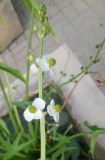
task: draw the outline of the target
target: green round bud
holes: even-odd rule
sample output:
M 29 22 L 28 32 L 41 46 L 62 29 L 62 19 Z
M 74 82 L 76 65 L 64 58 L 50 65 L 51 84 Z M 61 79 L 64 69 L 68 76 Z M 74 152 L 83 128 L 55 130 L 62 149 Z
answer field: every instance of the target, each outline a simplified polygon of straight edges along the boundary
M 42 16 L 44 15 L 40 16 L 40 20 L 43 24 L 44 22 L 44 16 Z
M 98 60 L 94 59 L 92 61 L 94 64 L 98 62 L 96 61 Z
M 33 31 L 36 32 L 38 31 L 38 26 L 36 25 L 33 26 Z
M 53 107 L 56 112 L 61 112 L 62 110 L 62 109 L 61 105 L 58 104 Z
M 63 71 L 60 71 L 60 74 L 63 74 Z
M 45 4 L 41 4 L 40 9 L 43 13 L 45 16 L 46 12 L 47 8 L 46 8 Z
M 44 25 L 42 28 L 42 32 L 46 34 L 47 32 L 47 27 Z
M 82 67 L 79 69 L 84 70 L 84 66 L 80 66 Z
M 88 74 L 89 73 L 87 69 L 86 71 L 85 69 L 84 74 Z
M 95 48 L 98 49 L 100 46 L 100 44 L 96 44 Z
M 48 17 L 46 15 L 44 18 L 44 23 L 47 24 L 48 22 Z
M 90 56 L 89 59 L 92 59 L 93 57 L 94 56 Z
M 30 62 L 34 62 L 35 60 L 35 56 L 33 54 L 29 54 L 28 57 L 28 58 Z
M 37 109 L 33 106 L 31 105 L 30 104 L 29 109 L 30 113 L 35 113 Z
M 38 12 L 39 16 L 42 16 L 42 11 L 40 9 Z
M 54 66 L 56 64 L 56 60 L 54 58 L 50 58 L 48 62 L 49 66 Z

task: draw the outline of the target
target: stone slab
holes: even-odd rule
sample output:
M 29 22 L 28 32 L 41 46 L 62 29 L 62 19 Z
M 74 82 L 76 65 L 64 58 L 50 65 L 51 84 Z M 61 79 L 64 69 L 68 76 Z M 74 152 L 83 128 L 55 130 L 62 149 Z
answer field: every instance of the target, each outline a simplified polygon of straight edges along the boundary
M 14 39 L 21 34 L 23 30 L 21 25 L 17 16 L 10 0 L 0 0 L 0 52 L 4 50 Z
M 80 129 L 84 131 L 88 131 L 88 130 L 84 125 L 84 121 L 88 121 L 91 124 L 95 124 L 99 126 L 100 127 L 104 127 L 105 129 L 105 97 L 96 85 L 92 78 L 88 75 L 86 75 L 78 84 L 72 95 L 68 101 L 69 106 L 68 108 L 73 118 L 77 123 L 79 125 Z M 54 52 L 53 51 L 52 57 L 56 59 L 57 64 L 53 71 L 54 71 L 55 74 L 53 75 L 50 74 L 50 78 L 56 83 L 59 79 L 61 74 L 60 75 L 60 71 L 64 70 L 64 67 L 67 74 L 67 76 L 62 79 L 61 83 L 62 83 L 69 79 L 71 74 L 77 74 L 80 70 L 81 65 L 79 61 L 70 49 L 65 45 L 62 46 Z M 96 155 L 97 159 L 102 160 L 104 160 L 105 158 L 105 135 L 101 136 L 99 136 L 98 141 L 98 145 L 96 148 Z M 66 98 L 72 89 L 74 85 L 74 83 L 70 83 L 60 88 L 63 94 L 64 98 Z

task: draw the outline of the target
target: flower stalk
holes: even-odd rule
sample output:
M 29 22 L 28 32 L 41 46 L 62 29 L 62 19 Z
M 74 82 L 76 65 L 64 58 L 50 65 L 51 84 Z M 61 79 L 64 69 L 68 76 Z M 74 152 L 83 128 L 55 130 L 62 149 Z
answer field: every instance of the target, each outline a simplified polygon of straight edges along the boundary
M 30 67 L 30 61 L 28 57 L 29 57 L 31 49 L 32 49 L 32 42 L 33 28 L 34 13 L 34 8 L 32 7 L 31 13 L 30 26 L 28 40 L 28 45 L 27 60 L 27 65 L 26 80 L 26 98 L 28 101 L 29 97 L 29 81 Z M 28 123 L 28 129 L 32 138 L 33 138 L 33 131 L 34 133 L 32 123 L 30 123 L 32 122 Z
M 42 119 L 40 119 L 40 127 L 41 141 L 41 160 L 45 160 L 46 158 L 46 144 L 45 129 L 45 118 L 44 115 Z M 42 87 L 43 89 L 42 85 L 43 87 L 42 80 L 42 70 L 39 66 L 38 71 L 38 85 L 39 93 L 39 97 L 42 98 Z M 43 50 L 43 38 L 40 37 L 40 45 L 39 58 L 42 58 Z
M 27 67 L 26 80 L 27 80 L 26 85 L 26 99 L 29 99 L 29 80 L 30 66 L 30 62 L 28 57 L 29 57 L 31 49 L 32 49 L 32 42 L 33 28 L 33 24 L 34 14 L 34 10 L 32 6 L 31 16 L 30 25 L 29 33 L 28 42 L 28 46 L 27 59 Z

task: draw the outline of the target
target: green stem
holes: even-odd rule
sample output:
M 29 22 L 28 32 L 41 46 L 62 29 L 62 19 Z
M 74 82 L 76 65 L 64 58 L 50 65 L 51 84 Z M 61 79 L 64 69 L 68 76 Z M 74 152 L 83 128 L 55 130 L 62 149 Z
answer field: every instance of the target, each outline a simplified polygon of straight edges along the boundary
M 102 50 L 105 43 L 105 39 L 104 39 L 101 44 L 97 52 L 96 51 L 96 56 L 95 54 L 94 58 L 96 61 L 99 56 Z M 59 87 L 63 86 L 71 82 L 74 82 L 70 80 L 72 79 L 67 80 L 67 81 L 60 84 L 59 83 Z M 79 77 L 83 74 L 84 74 L 84 71 L 80 71 L 79 73 L 75 75 L 73 79 L 75 79 Z M 86 65 L 87 70 L 94 64 L 93 61 L 90 61 L 89 64 Z
M 40 121 L 40 127 L 41 141 L 41 160 L 45 160 L 46 158 L 46 142 L 45 127 L 45 118 L 43 115 L 43 117 Z M 39 97 L 42 98 L 42 79 L 43 81 L 42 76 L 42 71 L 40 67 L 38 70 L 38 83 L 39 93 Z M 42 58 L 43 50 L 43 40 L 44 39 L 40 38 L 40 45 L 39 58 Z
M 17 124 L 13 115 L 11 107 L 8 99 L 6 93 L 2 82 L 0 78 L 0 86 L 4 96 L 5 101 L 7 105 L 8 110 L 12 123 L 17 134 L 18 134 L 18 129 Z
M 28 128 L 30 132 L 31 137 L 34 139 L 35 137 L 34 138 L 34 133 L 33 126 L 31 122 L 28 122 Z
M 28 101 L 29 97 L 29 80 L 30 66 L 30 62 L 28 58 L 30 54 L 30 52 L 32 48 L 32 41 L 33 29 L 33 25 L 34 13 L 34 9 L 32 6 L 31 17 L 30 22 L 30 26 L 28 40 L 28 45 L 27 60 L 27 67 L 26 80 L 27 80 L 26 85 L 26 98 Z M 33 129 L 31 121 L 29 124 L 28 122 L 28 129 L 30 133 L 30 134 L 32 137 L 33 139 Z
M 33 24 L 34 14 L 34 10 L 32 6 L 31 16 L 30 25 L 30 27 L 28 39 L 28 46 L 27 59 L 27 67 L 26 80 L 27 80 L 26 87 L 26 99 L 29 99 L 29 78 L 30 66 L 30 62 L 28 58 L 31 50 L 32 48 L 32 42 L 33 28 Z
M 2 72 L 4 73 L 4 77 L 7 85 L 10 96 L 12 102 L 14 102 L 14 98 L 12 90 L 10 84 L 8 77 L 6 73 L 7 72 Z M 23 128 L 19 117 L 17 109 L 15 105 L 13 105 L 13 108 L 14 112 L 17 122 L 18 125 L 21 130 L 23 130 Z

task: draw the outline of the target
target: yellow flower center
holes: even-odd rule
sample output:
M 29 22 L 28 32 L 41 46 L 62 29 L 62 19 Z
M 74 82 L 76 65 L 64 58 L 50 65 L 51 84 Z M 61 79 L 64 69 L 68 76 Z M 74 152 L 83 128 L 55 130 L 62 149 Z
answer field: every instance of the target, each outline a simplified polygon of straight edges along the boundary
M 50 58 L 48 62 L 49 66 L 54 66 L 56 64 L 56 60 L 54 58 Z
M 33 106 L 31 106 L 33 105 L 29 106 L 29 109 L 30 113 L 35 113 L 37 109 Z
M 53 107 L 56 112 L 61 112 L 62 108 L 61 105 L 58 104 Z

